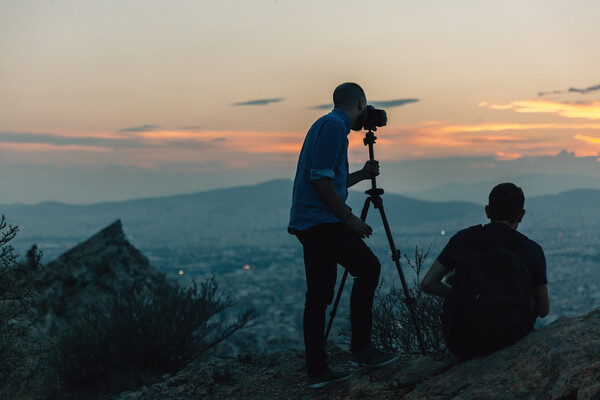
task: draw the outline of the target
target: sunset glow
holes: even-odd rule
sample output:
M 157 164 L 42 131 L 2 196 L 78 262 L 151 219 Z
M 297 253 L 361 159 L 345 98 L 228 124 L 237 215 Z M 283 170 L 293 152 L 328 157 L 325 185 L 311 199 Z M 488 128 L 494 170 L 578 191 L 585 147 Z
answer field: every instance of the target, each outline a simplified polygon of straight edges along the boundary
M 549 113 L 558 115 L 562 117 L 571 118 L 579 118 L 592 120 L 596 120 L 600 119 L 600 101 L 571 103 L 555 102 L 543 100 L 521 100 L 512 102 L 507 105 L 488 105 L 484 103 L 483 107 L 488 107 L 497 110 L 513 110 L 520 113 Z
M 385 0 L 370 8 L 355 0 L 342 3 L 307 0 L 301 3 L 269 0 L 218 2 L 168 2 L 163 0 L 83 2 L 72 0 L 44 2 L 25 0 L 0 4 L 0 49 L 3 55 L 0 77 L 0 166 L 8 181 L 20 183 L 38 179 L 39 172 L 52 173 L 52 182 L 69 186 L 71 175 L 96 177 L 88 185 L 98 188 L 115 177 L 168 176 L 154 186 L 167 188 L 182 173 L 209 177 L 211 187 L 227 187 L 235 181 L 220 177 L 292 178 L 304 137 L 312 122 L 331 109 L 333 88 L 343 81 L 355 81 L 364 88 L 369 101 L 388 112 L 388 125 L 377 130 L 377 158 L 385 162 L 460 157 L 486 157 L 507 162 L 568 152 L 577 157 L 600 156 L 600 84 L 597 70 L 600 60 L 596 42 L 588 38 L 600 36 L 599 3 L 590 2 L 573 7 L 562 1 L 485 3 L 436 1 L 410 3 Z M 361 163 L 367 158 L 363 132 L 352 132 L 348 135 L 350 163 Z M 180 191 L 192 190 L 182 183 Z M 194 184 L 203 188 L 202 179 Z

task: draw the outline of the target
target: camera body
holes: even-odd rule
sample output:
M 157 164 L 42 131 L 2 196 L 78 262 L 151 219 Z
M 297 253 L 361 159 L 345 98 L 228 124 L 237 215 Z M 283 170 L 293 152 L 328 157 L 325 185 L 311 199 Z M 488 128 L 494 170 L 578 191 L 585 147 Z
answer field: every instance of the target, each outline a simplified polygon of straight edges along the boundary
M 387 125 L 387 115 L 385 111 L 386 110 L 378 109 L 371 105 L 367 105 L 366 116 L 363 125 L 363 129 L 374 131 L 376 131 L 377 127 L 381 127 Z

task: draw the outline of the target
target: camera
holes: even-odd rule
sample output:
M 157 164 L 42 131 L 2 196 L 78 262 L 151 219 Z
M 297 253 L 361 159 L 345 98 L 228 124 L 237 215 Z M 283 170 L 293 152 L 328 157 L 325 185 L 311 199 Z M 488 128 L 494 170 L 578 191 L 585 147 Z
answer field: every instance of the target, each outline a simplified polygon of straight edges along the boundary
M 385 111 L 386 110 L 378 109 L 371 105 L 368 105 L 366 111 L 366 116 L 363 125 L 363 129 L 369 130 L 376 131 L 377 127 L 381 127 L 387 125 L 387 115 Z

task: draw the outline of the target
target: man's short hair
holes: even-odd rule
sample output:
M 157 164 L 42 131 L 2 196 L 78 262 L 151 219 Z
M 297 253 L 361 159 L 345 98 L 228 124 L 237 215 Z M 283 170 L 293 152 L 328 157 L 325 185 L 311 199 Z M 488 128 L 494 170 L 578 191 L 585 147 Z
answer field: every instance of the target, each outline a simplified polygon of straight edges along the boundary
M 521 188 L 512 183 L 501 183 L 493 188 L 489 195 L 489 207 L 490 219 L 493 221 L 506 221 L 513 222 L 517 221 L 524 207 L 524 203 L 525 199 L 524 194 Z
M 348 82 L 339 85 L 333 92 L 333 100 L 335 108 L 344 108 L 352 106 L 360 100 L 366 98 L 365 94 L 363 90 L 357 83 Z

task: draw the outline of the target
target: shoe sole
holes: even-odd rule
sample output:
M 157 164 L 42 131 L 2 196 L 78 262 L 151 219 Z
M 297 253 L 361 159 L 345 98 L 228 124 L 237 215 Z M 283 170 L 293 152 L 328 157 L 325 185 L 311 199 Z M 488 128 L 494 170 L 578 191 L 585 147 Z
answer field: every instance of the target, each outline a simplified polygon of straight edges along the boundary
M 392 364 L 396 362 L 401 358 L 401 354 L 399 354 L 389 360 L 379 364 L 368 364 L 355 361 L 351 361 L 351 364 L 358 367 L 379 368 L 381 368 Z
M 351 377 L 351 373 L 347 375 L 342 377 L 334 380 L 325 381 L 312 384 L 308 385 L 312 389 L 316 389 L 321 388 L 330 384 L 340 382 L 347 380 Z

